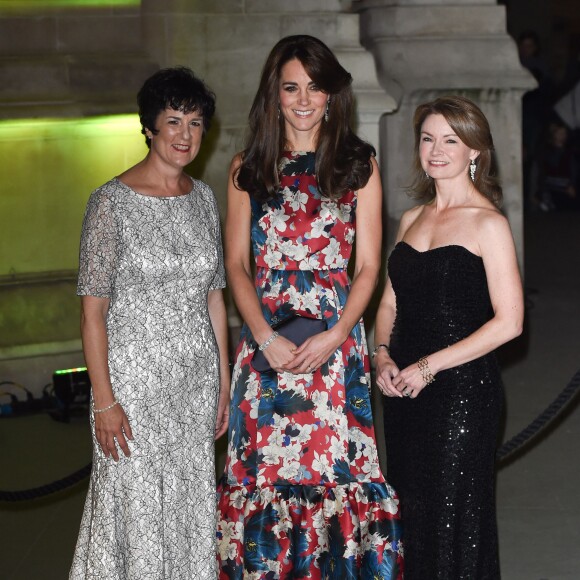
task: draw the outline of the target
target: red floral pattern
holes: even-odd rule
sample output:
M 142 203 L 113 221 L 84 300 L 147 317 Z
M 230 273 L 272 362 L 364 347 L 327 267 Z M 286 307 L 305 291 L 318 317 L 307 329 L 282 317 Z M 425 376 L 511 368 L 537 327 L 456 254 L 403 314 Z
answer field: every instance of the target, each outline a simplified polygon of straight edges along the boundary
M 397 496 L 384 479 L 379 468 L 369 395 L 370 376 L 367 347 L 362 320 L 335 354 L 314 373 L 300 375 L 254 371 L 251 361 L 256 345 L 247 327 L 243 328 L 234 370 L 227 464 L 219 489 L 218 533 L 220 578 L 378 578 L 393 579 L 402 577 L 402 550 Z M 256 286 L 265 317 L 272 325 L 292 314 L 325 319 L 331 328 L 341 316 L 350 288 L 346 269 L 354 240 L 357 194 L 352 191 L 337 201 L 322 197 L 317 189 L 313 153 L 287 153 L 281 161 L 281 193 L 278 199 L 262 204 L 252 201 L 252 244 L 257 266 Z

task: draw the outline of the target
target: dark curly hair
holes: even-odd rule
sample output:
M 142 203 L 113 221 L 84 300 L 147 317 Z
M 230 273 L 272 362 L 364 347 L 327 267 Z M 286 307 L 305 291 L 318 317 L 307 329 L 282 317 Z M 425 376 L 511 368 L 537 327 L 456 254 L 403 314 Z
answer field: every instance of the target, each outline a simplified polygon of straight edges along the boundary
M 308 75 L 320 89 L 330 96 L 328 121 L 321 122 L 317 143 L 315 163 L 318 187 L 326 197 L 339 198 L 349 191 L 363 188 L 372 173 L 371 156 L 375 155 L 374 147 L 357 137 L 351 127 L 354 105 L 354 99 L 351 86 L 352 77 L 340 64 L 330 49 L 319 39 L 306 35 L 295 35 L 283 38 L 274 46 L 264 65 L 258 90 L 249 115 L 249 131 L 242 157 L 242 163 L 234 178 L 237 187 L 248 192 L 256 200 L 265 201 L 278 195 L 279 185 L 278 164 L 282 153 L 287 146 L 284 119 L 278 112 L 279 91 L 282 66 L 291 60 L 298 59 Z
M 169 108 L 186 113 L 197 112 L 203 117 L 203 135 L 208 131 L 215 111 L 215 95 L 188 67 L 178 66 L 177 67 L 161 69 L 146 80 L 137 95 L 140 121 L 142 126 L 141 132 L 146 138 L 146 144 L 150 149 L 151 141 L 146 135 L 146 129 L 156 135 L 159 131 L 154 127 L 158 116 L 163 110 Z
M 452 95 L 441 97 L 418 106 L 414 114 L 413 125 L 415 139 L 414 158 L 412 171 L 413 182 L 409 188 L 409 196 L 424 202 L 432 201 L 436 194 L 434 180 L 427 176 L 421 164 L 419 152 L 421 137 L 422 126 L 427 117 L 431 115 L 442 115 L 455 133 L 466 146 L 479 152 L 476 162 L 476 167 L 474 183 L 476 189 L 499 208 L 502 203 L 502 190 L 497 179 L 493 156 L 494 145 L 488 121 L 483 113 L 475 103 L 465 97 Z

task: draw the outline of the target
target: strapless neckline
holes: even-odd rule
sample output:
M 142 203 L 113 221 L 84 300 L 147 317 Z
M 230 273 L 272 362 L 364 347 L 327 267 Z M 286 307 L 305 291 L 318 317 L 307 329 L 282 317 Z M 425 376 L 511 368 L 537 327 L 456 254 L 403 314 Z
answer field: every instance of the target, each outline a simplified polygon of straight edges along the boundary
M 463 246 L 458 244 L 452 244 L 440 246 L 432 248 L 422 251 L 418 250 L 408 243 L 402 240 L 396 244 L 395 248 L 398 246 L 404 246 L 408 248 L 415 253 L 419 255 L 426 255 L 430 253 L 441 251 L 449 249 L 457 249 L 470 255 L 478 260 L 482 260 L 482 258 Z

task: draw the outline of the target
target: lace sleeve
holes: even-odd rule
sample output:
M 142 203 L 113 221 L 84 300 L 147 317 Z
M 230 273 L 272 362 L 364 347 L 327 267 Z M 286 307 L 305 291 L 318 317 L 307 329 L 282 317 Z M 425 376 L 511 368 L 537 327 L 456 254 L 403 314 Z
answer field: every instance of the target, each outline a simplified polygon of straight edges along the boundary
M 116 254 L 117 248 L 115 214 L 112 205 L 112 199 L 102 189 L 94 191 L 88 202 L 83 222 L 80 245 L 79 268 L 77 295 L 87 295 L 99 297 L 109 297 L 111 294 L 113 274 L 116 266 Z

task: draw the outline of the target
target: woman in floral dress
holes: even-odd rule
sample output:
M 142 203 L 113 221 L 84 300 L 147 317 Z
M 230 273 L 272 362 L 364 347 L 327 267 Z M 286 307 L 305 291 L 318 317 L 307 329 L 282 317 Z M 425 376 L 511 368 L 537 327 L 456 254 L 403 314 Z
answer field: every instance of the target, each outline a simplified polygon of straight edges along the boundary
M 220 578 L 375 578 L 396 579 L 403 575 L 398 499 L 380 473 L 369 396 L 369 360 L 361 317 L 375 288 L 380 263 L 382 186 L 372 147 L 355 136 L 349 125 L 353 106 L 350 76 L 323 43 L 311 36 L 293 36 L 282 39 L 268 56 L 250 115 L 250 132 L 247 148 L 233 159 L 230 173 L 226 233 L 226 265 L 234 298 L 245 323 L 235 358 L 227 465 L 219 487 L 218 538 Z M 279 323 L 295 316 L 324 320 L 328 328 L 303 341 L 293 342 L 275 330 Z M 346 269 L 357 230 L 357 252 L 352 283 Z M 256 370 L 255 352 L 263 353 L 271 368 L 262 372 Z M 257 266 L 253 277 L 250 262 L 250 246 Z

